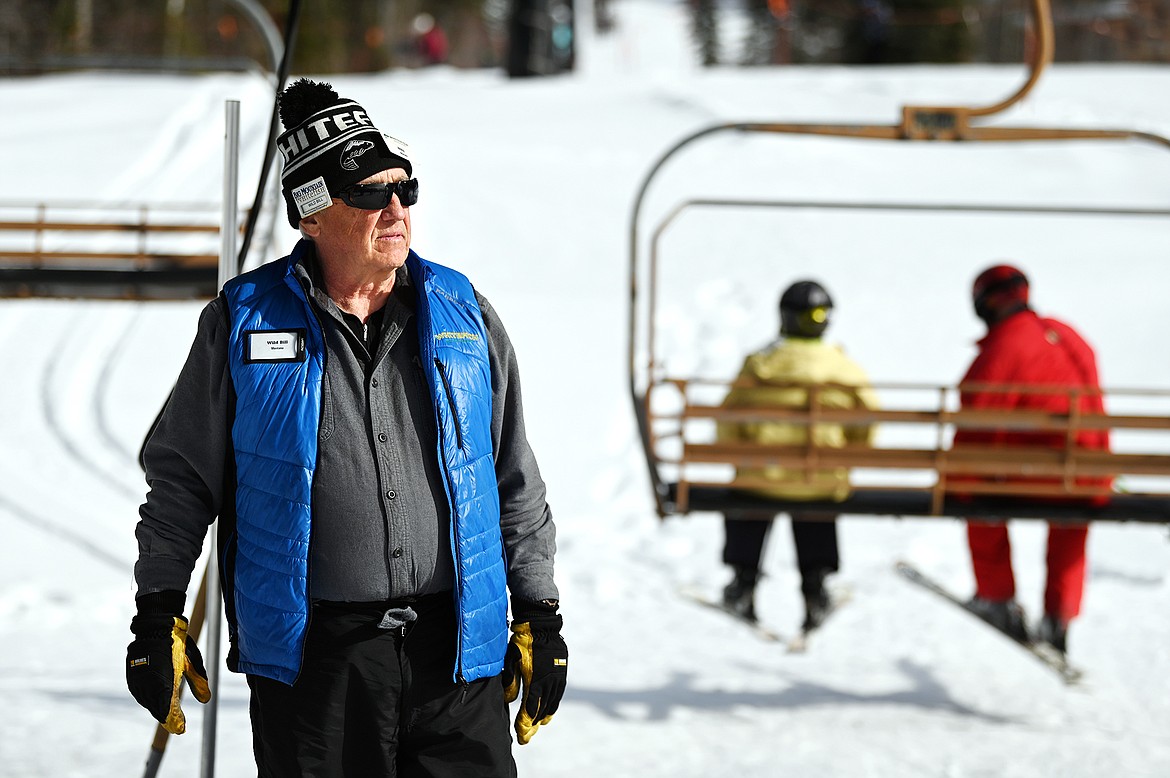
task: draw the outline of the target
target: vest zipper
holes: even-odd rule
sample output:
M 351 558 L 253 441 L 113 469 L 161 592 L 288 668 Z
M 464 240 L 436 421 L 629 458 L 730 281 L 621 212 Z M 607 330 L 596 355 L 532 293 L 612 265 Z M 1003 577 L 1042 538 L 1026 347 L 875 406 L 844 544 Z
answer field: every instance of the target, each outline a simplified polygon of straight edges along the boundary
M 456 677 L 460 683 L 466 683 L 463 674 L 463 636 L 462 621 L 458 613 L 463 598 L 462 585 L 461 557 L 458 544 L 458 513 L 451 483 L 450 464 L 447 459 L 442 430 L 441 415 L 436 401 L 434 409 L 436 420 L 436 435 L 440 449 L 442 464 L 451 520 L 451 546 L 455 577 L 455 589 L 454 593 L 457 613 L 456 624 Z M 433 360 L 439 373 L 444 388 L 456 434 L 458 446 L 462 450 L 462 439 L 450 386 L 442 361 L 436 356 Z M 421 359 L 419 365 L 421 369 Z
M 464 443 L 451 385 L 447 375 L 445 366 L 437 356 L 434 360 L 444 387 L 449 408 L 454 424 L 454 429 L 458 446 L 460 450 L 464 450 Z

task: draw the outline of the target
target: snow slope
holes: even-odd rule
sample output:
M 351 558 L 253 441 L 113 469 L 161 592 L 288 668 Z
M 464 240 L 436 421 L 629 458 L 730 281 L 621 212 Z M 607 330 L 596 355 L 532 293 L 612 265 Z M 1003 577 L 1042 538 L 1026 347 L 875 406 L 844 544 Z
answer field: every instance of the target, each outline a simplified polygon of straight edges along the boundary
M 1090 534 L 1090 572 L 1084 613 L 1070 635 L 1074 655 L 1090 672 L 1086 687 L 1069 690 L 1015 646 L 894 576 L 893 561 L 908 558 L 964 593 L 971 585 L 961 523 L 848 517 L 842 525 L 843 579 L 855 594 L 804 656 L 789 655 L 676 595 L 682 585 L 716 590 L 724 581 L 717 516 L 700 515 L 660 522 L 654 515 L 625 390 L 628 212 L 649 166 L 680 137 L 720 120 L 894 122 L 903 103 L 991 104 L 1019 86 L 1022 70 L 1012 67 L 700 70 L 687 62 L 679 4 L 630 2 L 619 5 L 621 31 L 588 51 L 582 75 L 512 84 L 498 74 L 441 70 L 333 78 L 339 92 L 363 102 L 382 128 L 412 143 L 424 192 L 414 211 L 415 249 L 467 272 L 507 322 L 520 358 L 531 439 L 545 475 L 559 530 L 558 571 L 572 661 L 569 692 L 553 723 L 516 754 L 522 774 L 537 776 L 1074 776 L 1170 774 L 1168 567 L 1170 552 L 1164 526 L 1101 525 Z M 0 777 L 139 775 L 155 727 L 124 689 L 123 664 L 133 597 L 134 524 L 144 488 L 135 453 L 187 352 L 200 304 L 3 301 L 0 310 L 0 529 Z M 1164 343 L 1170 226 L 1133 219 L 692 212 L 664 237 L 669 297 L 661 315 L 672 367 L 728 377 L 743 352 L 771 338 L 775 295 L 798 276 L 822 277 L 839 302 L 832 333 L 879 381 L 955 382 L 979 333 L 966 299 L 969 281 L 984 263 L 1010 257 L 1031 272 L 1038 308 L 1073 321 L 1098 348 L 1107 386 L 1170 387 Z M 6 200 L 84 198 L 99 202 L 216 202 L 220 189 L 223 100 L 242 100 L 241 200 L 250 203 L 270 104 L 264 83 L 250 77 L 93 74 L 0 80 L 0 102 L 20 118 L 0 123 L 0 175 Z M 1165 206 L 1170 199 L 1170 154 L 1137 144 L 928 149 L 734 135 L 712 139 L 670 163 L 651 191 L 642 232 L 682 197 L 720 194 L 819 198 Z M 997 123 L 1132 127 L 1170 135 L 1170 68 L 1054 67 L 1031 96 Z M 782 522 L 767 552 L 758 606 L 776 628 L 791 632 L 800 616 L 791 542 Z M 244 683 L 222 674 L 217 773 L 228 778 L 253 774 Z M 1040 607 L 1044 527 L 1016 521 L 1013 532 L 1021 601 L 1034 615 Z M 197 775 L 202 717 L 190 702 L 191 733 L 171 740 L 162 775 Z M 296 235 L 282 226 L 275 243 L 287 250 Z

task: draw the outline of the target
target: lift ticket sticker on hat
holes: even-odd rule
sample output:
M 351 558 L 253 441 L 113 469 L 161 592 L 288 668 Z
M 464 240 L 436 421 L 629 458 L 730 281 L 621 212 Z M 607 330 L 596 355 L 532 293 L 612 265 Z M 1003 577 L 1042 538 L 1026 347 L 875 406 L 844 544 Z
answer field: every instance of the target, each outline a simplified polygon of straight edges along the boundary
M 293 329 L 289 330 L 252 330 L 245 332 L 247 351 L 245 355 L 245 363 L 268 363 L 299 362 L 305 359 L 305 340 L 307 333 L 305 329 Z
M 404 141 L 389 135 L 385 133 L 381 133 L 381 135 L 391 153 L 399 157 L 404 161 L 409 162 L 410 158 L 409 147 Z
M 297 208 L 301 218 L 305 218 L 332 205 L 332 199 L 323 176 L 318 177 L 292 189 L 290 194 Z

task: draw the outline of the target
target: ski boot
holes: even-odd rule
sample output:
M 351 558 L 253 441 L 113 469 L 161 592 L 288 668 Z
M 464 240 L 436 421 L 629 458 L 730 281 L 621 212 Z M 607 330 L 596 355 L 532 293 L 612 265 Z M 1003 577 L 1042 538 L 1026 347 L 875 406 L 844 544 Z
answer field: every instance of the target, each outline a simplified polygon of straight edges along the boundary
M 971 610 L 991 625 L 1018 642 L 1025 644 L 1030 643 L 1032 639 L 1027 628 L 1025 617 L 1022 607 L 1013 600 L 990 600 L 976 596 L 970 602 L 969 606 Z
M 729 611 L 748 621 L 755 622 L 757 618 L 754 606 L 754 596 L 755 588 L 759 578 L 758 570 L 744 566 L 734 565 L 733 569 L 734 573 L 732 580 L 723 590 L 723 606 Z
M 1037 639 L 1050 645 L 1062 655 L 1067 654 L 1067 636 L 1068 622 L 1046 613 L 1037 630 Z
M 801 630 L 807 632 L 817 629 L 829 615 L 832 605 L 830 596 L 825 586 L 827 571 L 818 571 L 802 582 L 802 590 L 805 606 L 805 618 Z

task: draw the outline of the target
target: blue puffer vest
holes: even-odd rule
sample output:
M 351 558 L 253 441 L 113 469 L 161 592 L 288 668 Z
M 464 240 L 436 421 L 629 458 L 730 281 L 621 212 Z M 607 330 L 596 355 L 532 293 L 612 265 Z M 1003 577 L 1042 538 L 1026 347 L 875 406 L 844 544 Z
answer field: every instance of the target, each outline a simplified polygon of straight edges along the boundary
M 236 534 L 221 546 L 234 554 L 233 580 L 225 582 L 225 598 L 234 604 L 239 671 L 293 684 L 299 673 L 309 614 L 308 567 L 312 509 L 311 505 L 326 354 L 320 321 L 292 269 L 311 244 L 302 240 L 291 255 L 233 279 L 224 286 L 231 322 L 229 366 L 237 399 L 232 435 L 237 469 Z M 437 452 L 451 512 L 451 541 L 456 571 L 454 586 L 458 616 L 458 652 L 454 676 L 469 682 L 500 673 L 508 640 L 506 578 L 491 430 L 492 392 L 486 328 L 470 282 L 456 271 L 424 260 L 411 250 L 406 266 L 418 295 L 417 318 L 421 357 L 426 366 L 439 435 Z M 271 352 L 276 332 L 299 340 L 293 350 Z

